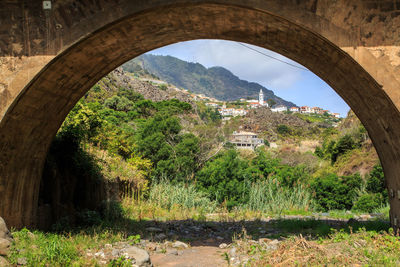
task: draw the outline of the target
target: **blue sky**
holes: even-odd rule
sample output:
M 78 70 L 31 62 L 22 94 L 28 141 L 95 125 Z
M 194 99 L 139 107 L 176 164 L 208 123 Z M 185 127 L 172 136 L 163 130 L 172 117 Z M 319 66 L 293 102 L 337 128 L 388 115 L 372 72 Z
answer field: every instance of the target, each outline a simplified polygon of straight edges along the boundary
M 252 82 L 256 82 L 273 91 L 276 95 L 294 103 L 299 106 L 317 106 L 335 112 L 340 113 L 342 117 L 345 117 L 349 109 L 348 105 L 344 101 L 332 88 L 312 72 L 291 66 L 260 54 L 235 42 L 219 40 L 196 40 L 192 41 L 178 43 L 160 48 L 149 52 L 156 55 L 170 55 L 189 62 L 197 62 L 207 67 L 221 66 L 226 68 L 240 78 Z M 281 55 L 259 47 L 246 44 L 246 45 L 263 53 L 300 67 L 304 67 L 293 61 Z

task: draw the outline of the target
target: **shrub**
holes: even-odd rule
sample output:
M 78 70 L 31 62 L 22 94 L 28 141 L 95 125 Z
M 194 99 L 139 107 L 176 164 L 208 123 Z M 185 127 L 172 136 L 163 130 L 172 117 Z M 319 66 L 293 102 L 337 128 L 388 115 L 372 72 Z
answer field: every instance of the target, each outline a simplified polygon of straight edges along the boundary
M 324 155 L 323 151 L 321 147 L 317 146 L 314 152 L 314 154 L 318 157 L 322 159 L 324 156 Z
M 289 135 L 291 132 L 290 128 L 286 125 L 282 124 L 280 125 L 278 125 L 277 128 L 277 132 L 282 135 Z
M 264 139 L 264 144 L 266 147 L 270 147 L 270 142 L 266 139 Z
M 368 212 L 370 213 L 377 209 L 382 207 L 383 200 L 382 199 L 382 195 L 378 194 L 368 193 L 360 196 L 356 202 L 355 201 L 353 209 L 358 210 L 364 212 Z
M 226 201 L 227 207 L 231 208 L 236 205 L 246 203 L 248 198 L 248 186 L 246 186 L 246 182 L 251 182 L 252 177 L 252 173 L 249 168 L 248 161 L 240 158 L 235 150 L 228 150 L 228 151 L 219 155 L 212 161 L 207 162 L 205 166 L 196 174 L 197 186 L 201 191 L 208 193 L 209 197 L 213 198 L 220 203 Z
M 339 177 L 335 174 L 330 174 L 325 177 L 319 177 L 312 181 L 311 185 L 312 191 L 313 189 L 315 199 L 318 205 L 319 209 L 324 210 L 343 209 L 350 210 L 353 205 L 353 201 L 357 194 L 357 190 L 359 190 L 362 182 L 360 175 L 356 174 L 351 176 L 345 176 Z
M 112 221 L 114 221 L 122 219 L 124 214 L 124 211 L 122 207 L 121 203 L 114 201 L 103 201 L 101 204 L 100 212 L 102 216 L 105 220 Z
M 335 163 L 338 157 L 346 152 L 355 148 L 356 146 L 356 144 L 352 137 L 349 135 L 345 135 L 339 139 L 334 148 L 332 152 L 331 159 L 332 163 Z
M 168 87 L 167 86 L 166 84 L 161 84 L 157 87 L 161 90 L 166 91 Z
M 384 199 L 387 199 L 387 190 L 385 184 L 385 179 L 384 175 L 383 170 L 380 164 L 376 165 L 375 165 L 373 169 L 369 175 L 367 179 L 366 189 L 368 192 L 381 194 Z

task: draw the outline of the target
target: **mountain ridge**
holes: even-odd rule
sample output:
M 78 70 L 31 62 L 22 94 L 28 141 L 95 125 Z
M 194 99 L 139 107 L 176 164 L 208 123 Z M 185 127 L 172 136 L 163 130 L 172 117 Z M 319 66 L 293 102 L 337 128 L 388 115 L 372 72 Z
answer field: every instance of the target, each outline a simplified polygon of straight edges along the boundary
M 198 94 L 203 94 L 217 99 L 223 101 L 234 101 L 242 98 L 253 99 L 258 99 L 260 89 L 263 91 L 265 100 L 272 99 L 277 104 L 282 104 L 288 107 L 293 107 L 297 104 L 283 99 L 275 95 L 273 91 L 255 82 L 251 82 L 241 79 L 226 68 L 219 66 L 215 66 L 208 68 L 199 63 L 188 62 L 172 56 L 165 56 L 145 54 L 126 63 L 122 66 L 125 71 L 132 72 L 140 68 L 145 70 L 151 74 L 158 77 L 163 80 L 180 88 L 184 88 Z

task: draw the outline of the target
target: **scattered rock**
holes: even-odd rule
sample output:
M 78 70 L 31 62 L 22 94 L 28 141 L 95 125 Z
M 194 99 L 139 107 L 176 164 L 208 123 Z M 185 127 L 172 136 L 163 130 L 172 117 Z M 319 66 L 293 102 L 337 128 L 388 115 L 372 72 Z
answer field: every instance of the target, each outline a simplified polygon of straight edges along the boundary
M 178 250 L 176 249 L 167 249 L 166 254 L 174 255 L 178 255 Z
M 157 249 L 157 245 L 154 243 L 150 243 L 146 245 L 146 249 L 150 251 L 155 251 Z
M 11 242 L 9 240 L 5 239 L 2 239 L 1 237 L 0 242 L 0 256 L 7 256 L 9 252 L 9 249 L 11 245 Z
M 219 246 L 219 248 L 223 249 L 227 248 L 228 245 L 225 243 L 221 243 Z
M 372 216 L 368 214 L 361 214 L 363 215 L 359 215 L 359 218 L 362 220 L 368 220 L 372 218 Z
M 179 241 L 175 241 L 172 245 L 173 248 L 188 248 L 188 245 L 186 243 Z
M 26 265 L 27 263 L 27 259 L 24 257 L 19 258 L 17 260 L 17 264 L 20 265 Z
M 229 253 L 228 253 L 230 257 L 235 257 L 236 255 L 236 253 L 237 251 L 235 247 L 234 247 L 230 249 Z
M 30 239 L 31 239 L 35 238 L 35 234 L 33 234 L 33 233 L 29 231 L 27 234 Z
M 12 236 L 6 225 L 6 224 L 3 218 L 0 217 L 0 238 L 5 239 L 6 239 L 11 242 L 12 242 Z
M 112 256 L 115 257 L 119 257 L 120 253 L 120 251 L 116 249 L 113 249 L 111 253 Z
M 134 246 L 131 246 L 122 250 L 124 256 L 129 259 L 133 259 L 135 260 L 135 264 L 140 267 L 151 267 L 152 265 L 150 259 L 150 257 L 147 251 Z
M 167 238 L 167 236 L 163 233 L 159 233 L 161 234 L 157 234 L 154 238 L 155 240 L 160 241 L 161 241 Z
M 270 242 L 268 243 L 271 245 L 277 245 L 281 242 L 279 240 L 275 239 Z
M 8 261 L 4 258 L 0 256 L 0 267 L 1 267 L 5 266 L 3 267 L 8 266 L 10 265 Z
M 151 232 L 162 232 L 162 229 L 155 227 L 148 227 L 147 226 L 146 231 Z
M 100 251 L 94 254 L 95 256 L 96 257 L 105 258 L 105 255 L 103 251 Z
M 261 238 L 257 241 L 261 244 L 266 243 L 264 244 L 271 242 L 271 240 L 267 238 Z
M 266 247 L 268 250 L 274 250 L 278 249 L 278 244 L 281 242 L 276 239 L 274 240 L 271 241 L 271 243 L 270 241 Z
M 112 244 L 105 244 L 104 247 L 107 248 L 112 248 Z

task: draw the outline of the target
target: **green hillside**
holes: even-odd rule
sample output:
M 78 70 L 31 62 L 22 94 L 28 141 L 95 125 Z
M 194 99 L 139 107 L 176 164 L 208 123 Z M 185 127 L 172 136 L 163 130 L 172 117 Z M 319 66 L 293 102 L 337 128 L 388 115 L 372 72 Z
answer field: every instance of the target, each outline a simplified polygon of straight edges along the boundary
M 258 97 L 260 89 L 263 89 L 265 99 L 272 99 L 278 104 L 282 104 L 290 107 L 297 106 L 293 103 L 285 100 L 275 95 L 273 91 L 266 88 L 257 83 L 245 81 L 240 79 L 228 70 L 222 67 L 215 67 L 207 68 L 200 64 L 187 62 L 171 56 L 161 56 L 145 54 L 124 64 L 123 69 L 129 72 L 136 72 L 142 68 L 161 79 L 178 87 L 187 89 L 195 93 L 202 94 L 222 100 L 229 101 L 245 98 L 253 99 Z

